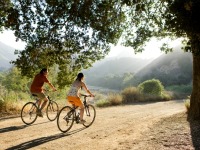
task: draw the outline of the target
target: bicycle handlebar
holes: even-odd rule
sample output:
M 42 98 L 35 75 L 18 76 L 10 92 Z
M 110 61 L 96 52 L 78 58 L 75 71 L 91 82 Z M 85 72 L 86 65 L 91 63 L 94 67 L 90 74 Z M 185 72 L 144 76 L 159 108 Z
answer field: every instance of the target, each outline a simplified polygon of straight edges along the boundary
M 86 97 L 93 97 L 91 95 L 81 94 L 80 93 L 81 96 Z

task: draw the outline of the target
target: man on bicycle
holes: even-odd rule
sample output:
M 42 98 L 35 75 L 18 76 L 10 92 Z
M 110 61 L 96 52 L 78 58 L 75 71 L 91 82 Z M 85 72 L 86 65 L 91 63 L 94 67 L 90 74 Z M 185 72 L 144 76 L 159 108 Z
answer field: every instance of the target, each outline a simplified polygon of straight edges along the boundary
M 37 115 L 41 117 L 43 117 L 42 110 L 46 105 L 48 101 L 48 99 L 46 95 L 45 96 L 44 92 L 43 88 L 42 88 L 45 82 L 55 91 L 56 91 L 56 89 L 50 82 L 47 77 L 48 71 L 46 68 L 43 68 L 40 72 L 40 73 L 35 76 L 30 88 L 30 90 L 32 94 L 37 96 L 39 99 L 38 104 L 38 108 Z M 42 100 L 44 101 L 42 104 Z

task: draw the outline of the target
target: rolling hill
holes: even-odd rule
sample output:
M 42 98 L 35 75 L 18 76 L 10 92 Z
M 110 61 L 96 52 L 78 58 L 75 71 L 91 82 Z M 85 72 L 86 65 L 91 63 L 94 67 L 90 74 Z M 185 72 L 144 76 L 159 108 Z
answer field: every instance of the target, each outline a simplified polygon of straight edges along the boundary
M 84 74 L 86 74 L 86 80 L 89 85 L 105 87 L 106 88 L 113 88 L 118 89 L 123 88 L 130 85 L 135 86 L 140 83 L 146 80 L 149 80 L 154 78 L 160 80 L 164 86 L 179 85 L 189 85 L 192 81 L 192 54 L 184 52 L 179 48 L 181 47 L 176 47 L 174 51 L 167 54 L 164 54 L 157 58 L 153 60 L 148 60 L 150 61 L 139 59 L 129 58 L 105 59 L 97 63 L 90 69 L 84 70 Z M 127 73 L 132 73 L 132 75 L 125 74 Z
M 109 58 L 106 58 L 102 60 L 97 62 L 90 68 L 86 70 L 84 70 L 84 74 L 85 73 L 90 76 L 91 75 L 98 77 L 101 77 L 109 75 L 121 75 L 125 73 L 135 73 L 139 71 L 142 68 L 148 64 L 153 60 L 151 59 L 141 59 L 129 57 L 113 57 Z
M 161 56 L 153 61 L 138 72 L 137 72 L 135 76 L 140 79 L 140 82 L 150 79 L 155 78 L 160 80 L 165 86 L 174 85 L 188 84 L 191 83 L 192 79 L 192 55 L 193 54 L 182 51 L 178 46 L 173 52 L 166 54 L 161 55 Z
M 9 46 L 1 42 L 0 43 L 0 71 L 2 71 L 8 69 L 13 65 L 11 64 L 10 63 L 11 60 L 15 60 L 17 57 L 17 55 L 14 55 L 15 48 Z

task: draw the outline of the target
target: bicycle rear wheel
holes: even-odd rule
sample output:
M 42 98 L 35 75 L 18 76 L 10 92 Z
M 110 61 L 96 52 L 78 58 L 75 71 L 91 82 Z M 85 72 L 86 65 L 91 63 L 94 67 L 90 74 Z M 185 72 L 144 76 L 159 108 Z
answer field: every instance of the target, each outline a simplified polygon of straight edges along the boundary
M 90 104 L 89 104 L 85 106 L 84 119 L 86 121 L 83 125 L 86 127 L 88 127 L 92 125 L 95 119 L 96 115 L 96 111 L 94 106 Z
M 31 102 L 27 102 L 29 103 L 26 103 L 23 107 L 21 111 L 21 118 L 24 123 L 28 125 L 29 125 L 35 122 L 37 118 L 37 105 L 36 107 L 35 103 Z
M 46 111 L 47 117 L 50 121 L 54 121 L 57 117 L 58 113 L 59 110 L 58 105 L 55 101 L 50 101 L 47 107 Z
M 60 131 L 65 133 L 66 132 L 70 130 L 73 125 L 74 121 L 74 112 L 72 108 L 68 106 L 66 106 L 62 108 L 59 113 L 57 119 L 57 125 Z

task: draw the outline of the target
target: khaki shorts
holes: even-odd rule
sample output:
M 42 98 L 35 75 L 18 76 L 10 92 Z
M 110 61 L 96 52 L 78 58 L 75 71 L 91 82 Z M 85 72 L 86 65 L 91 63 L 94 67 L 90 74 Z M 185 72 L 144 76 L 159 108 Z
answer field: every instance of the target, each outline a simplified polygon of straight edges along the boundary
M 46 97 L 44 93 L 30 93 L 35 95 L 40 99 L 45 99 Z
M 80 107 L 84 105 L 83 104 L 80 98 L 78 97 L 71 96 L 67 96 L 68 102 L 72 104 L 73 105 Z

